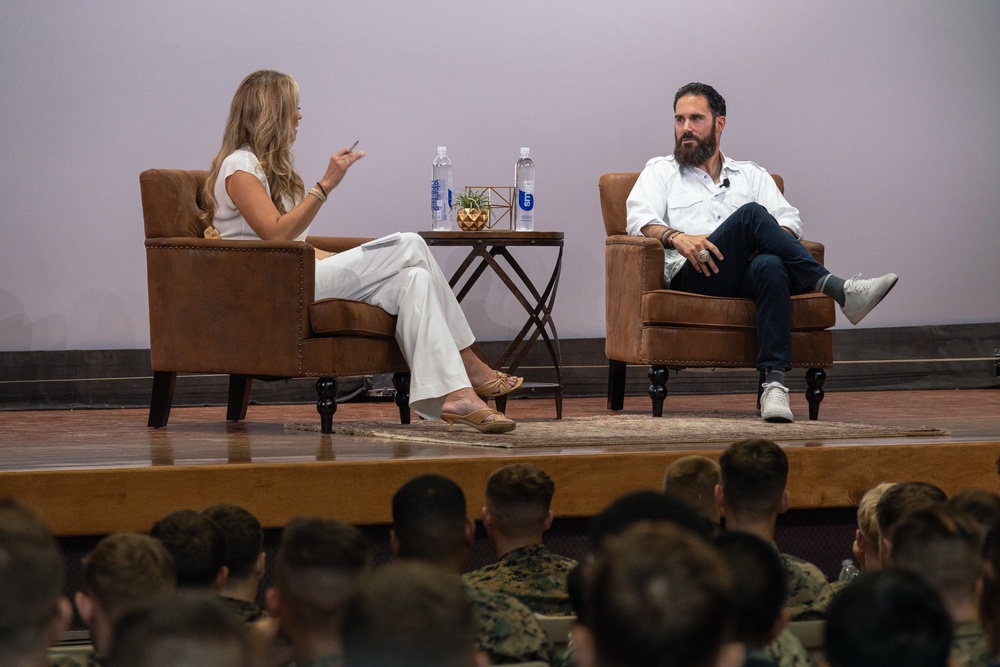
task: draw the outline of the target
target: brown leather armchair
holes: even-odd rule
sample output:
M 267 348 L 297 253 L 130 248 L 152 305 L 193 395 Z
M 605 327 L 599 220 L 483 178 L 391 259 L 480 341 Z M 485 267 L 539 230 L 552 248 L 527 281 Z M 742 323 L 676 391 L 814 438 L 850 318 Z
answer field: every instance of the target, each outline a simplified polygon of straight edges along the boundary
M 638 171 L 602 174 L 599 183 L 602 210 L 606 232 L 606 355 L 609 360 L 608 409 L 623 409 L 627 363 L 649 365 L 650 393 L 654 416 L 661 416 L 670 369 L 697 368 L 755 368 L 757 352 L 755 303 L 750 299 L 712 297 L 663 289 L 664 249 L 657 239 L 626 235 L 626 200 L 638 177 Z M 832 367 L 832 334 L 829 330 L 835 323 L 836 314 L 833 300 L 818 292 L 793 297 L 792 366 L 807 368 L 807 396 L 810 420 L 817 419 L 826 376 L 823 369 Z M 824 247 L 819 243 L 802 241 L 820 263 L 824 261 Z M 783 180 L 775 174 L 774 179 L 783 192 Z
M 165 170 L 153 169 L 139 175 L 145 228 L 151 340 L 151 366 L 154 378 L 148 426 L 160 428 L 167 425 L 177 372 L 230 374 L 227 420 L 245 419 L 253 377 L 266 380 L 299 377 L 317 377 L 318 409 L 323 434 L 331 433 L 337 387 L 336 378 L 393 372 L 401 423 L 409 423 L 409 371 L 394 337 L 395 318 L 376 306 L 348 299 L 314 299 L 314 247 L 337 253 L 365 242 L 367 238 L 309 237 L 306 242 L 282 241 L 236 241 L 204 238 L 205 225 L 199 220 L 201 187 L 209 174 L 205 171 Z

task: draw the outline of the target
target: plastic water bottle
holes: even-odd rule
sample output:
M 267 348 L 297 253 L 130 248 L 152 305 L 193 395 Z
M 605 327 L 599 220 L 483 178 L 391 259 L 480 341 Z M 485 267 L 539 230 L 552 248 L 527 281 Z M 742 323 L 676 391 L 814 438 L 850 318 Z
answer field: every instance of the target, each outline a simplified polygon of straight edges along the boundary
M 440 145 L 437 149 L 437 156 L 432 163 L 431 201 L 432 215 L 432 222 L 431 227 L 433 231 L 451 231 L 451 218 L 453 187 L 453 164 L 446 154 L 446 147 Z
M 517 191 L 517 200 L 515 216 L 515 230 L 520 231 L 534 231 L 534 210 L 535 169 L 533 160 L 529 157 L 529 147 L 521 147 L 520 155 L 515 168 L 515 184 Z
M 860 572 L 851 559 L 844 559 L 842 562 L 842 566 L 838 578 L 839 581 L 850 581 L 859 576 Z

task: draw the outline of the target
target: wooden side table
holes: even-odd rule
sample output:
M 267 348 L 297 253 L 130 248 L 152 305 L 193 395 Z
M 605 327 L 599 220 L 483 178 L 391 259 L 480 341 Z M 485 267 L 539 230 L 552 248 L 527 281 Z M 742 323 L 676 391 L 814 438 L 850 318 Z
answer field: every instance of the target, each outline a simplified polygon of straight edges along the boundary
M 564 233 L 560 232 L 522 232 L 507 230 L 469 232 L 462 231 L 448 232 L 424 231 L 419 232 L 429 246 L 464 246 L 470 249 L 468 254 L 449 281 L 452 288 L 457 290 L 457 298 L 460 303 L 488 268 L 493 271 L 525 310 L 528 319 L 492 367 L 514 375 L 539 337 L 544 342 L 556 373 L 556 383 L 528 382 L 527 377 L 517 393 L 554 393 L 557 419 L 562 417 L 561 354 L 557 332 L 551 313 L 555 300 L 561 269 Z M 510 250 L 517 247 L 550 247 L 558 249 L 550 278 L 540 291 L 532 282 Z M 506 396 L 496 398 L 497 409 L 504 411 L 506 406 Z

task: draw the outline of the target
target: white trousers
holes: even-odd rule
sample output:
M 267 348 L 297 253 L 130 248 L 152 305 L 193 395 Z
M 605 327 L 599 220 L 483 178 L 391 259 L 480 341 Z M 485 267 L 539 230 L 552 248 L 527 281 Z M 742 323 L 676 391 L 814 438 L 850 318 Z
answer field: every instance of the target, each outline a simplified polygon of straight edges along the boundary
M 362 301 L 379 307 L 397 318 L 395 337 L 410 368 L 410 407 L 424 418 L 439 419 L 445 395 L 460 389 L 472 387 L 459 352 L 474 343 L 474 336 L 463 312 L 446 278 L 421 237 L 413 232 L 388 236 L 315 262 L 315 299 L 336 297 Z

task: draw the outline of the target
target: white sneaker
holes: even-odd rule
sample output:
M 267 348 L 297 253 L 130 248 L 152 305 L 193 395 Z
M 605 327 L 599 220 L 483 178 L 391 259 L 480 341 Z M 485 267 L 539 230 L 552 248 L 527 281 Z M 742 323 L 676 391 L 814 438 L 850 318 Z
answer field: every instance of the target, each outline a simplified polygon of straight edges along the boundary
M 881 277 L 868 279 L 861 279 L 859 274 L 844 282 L 845 302 L 841 310 L 852 324 L 858 324 L 884 297 L 891 290 L 898 280 L 898 276 L 892 272 Z
M 778 382 L 763 383 L 763 391 L 760 399 L 761 403 L 760 413 L 763 421 L 789 423 L 794 421 L 793 414 L 789 406 L 788 393 L 788 388 Z

